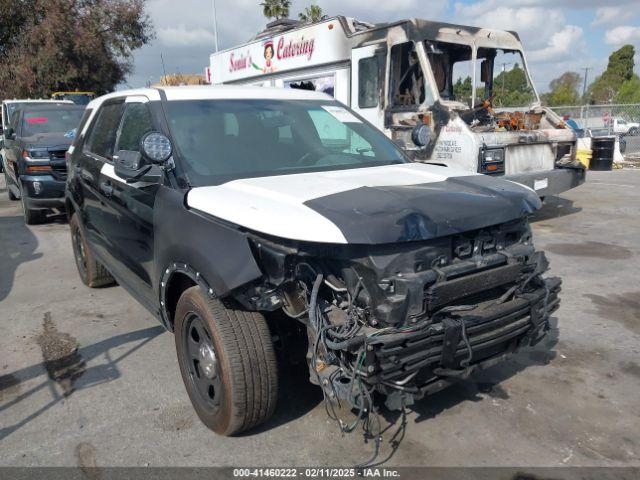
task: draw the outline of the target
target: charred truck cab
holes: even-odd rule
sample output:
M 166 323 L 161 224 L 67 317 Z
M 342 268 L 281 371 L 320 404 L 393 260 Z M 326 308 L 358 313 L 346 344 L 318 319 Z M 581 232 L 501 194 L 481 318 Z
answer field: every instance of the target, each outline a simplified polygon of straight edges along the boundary
M 309 25 L 287 19 L 274 22 L 247 44 L 211 55 L 210 66 L 207 72 L 213 84 L 243 84 L 317 90 L 327 93 L 353 109 L 377 127 L 404 149 L 416 161 L 439 164 L 467 171 L 505 177 L 531 187 L 542 197 L 559 193 L 582 184 L 585 178 L 584 168 L 576 159 L 576 136 L 553 111 L 541 105 L 528 71 L 522 45 L 517 33 L 414 19 L 375 25 L 340 16 Z M 415 144 L 414 127 L 425 124 L 429 130 L 424 142 Z
M 186 389 L 201 420 L 214 431 L 228 435 L 248 429 L 267 419 L 276 405 L 278 376 L 273 341 L 264 317 L 269 317 L 274 331 L 290 326 L 299 334 L 293 344 L 306 350 L 310 381 L 321 387 L 328 403 L 347 402 L 363 419 L 380 400 L 397 409 L 541 340 L 549 328 L 549 317 L 559 304 L 560 279 L 542 277 L 548 266 L 544 254 L 534 249 L 527 216 L 541 206 L 535 191 L 513 182 L 440 166 L 411 162 L 399 147 L 361 117 L 325 94 L 309 91 L 239 87 L 168 87 L 110 93 L 91 102 L 70 151 L 66 196 L 73 247 L 80 277 L 90 287 L 117 281 L 175 334 L 176 350 Z

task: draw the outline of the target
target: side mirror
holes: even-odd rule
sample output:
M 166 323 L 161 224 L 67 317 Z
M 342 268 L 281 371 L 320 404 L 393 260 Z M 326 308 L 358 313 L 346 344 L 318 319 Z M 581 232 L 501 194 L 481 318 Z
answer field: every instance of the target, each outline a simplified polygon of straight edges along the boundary
M 480 71 L 481 75 L 480 76 L 481 82 L 485 83 L 488 82 L 489 78 L 489 66 L 488 61 L 484 60 L 481 62 Z
M 432 130 L 428 125 L 424 124 L 419 124 L 414 127 L 411 135 L 413 143 L 417 146 L 423 148 L 427 146 L 430 143 L 432 135 Z
M 144 135 L 141 140 L 140 146 L 140 150 L 146 159 L 148 159 L 151 163 L 160 164 L 165 162 L 172 156 L 172 144 L 170 139 L 165 135 L 159 132 L 152 131 Z
M 16 137 L 14 129 L 12 127 L 8 127 L 5 131 L 5 138 L 10 140 L 14 140 Z
M 140 152 L 124 150 L 119 150 L 113 158 L 114 164 L 114 170 L 117 176 L 123 179 L 128 183 L 142 182 L 147 183 L 158 183 L 162 178 L 162 172 L 158 166 L 145 162 Z

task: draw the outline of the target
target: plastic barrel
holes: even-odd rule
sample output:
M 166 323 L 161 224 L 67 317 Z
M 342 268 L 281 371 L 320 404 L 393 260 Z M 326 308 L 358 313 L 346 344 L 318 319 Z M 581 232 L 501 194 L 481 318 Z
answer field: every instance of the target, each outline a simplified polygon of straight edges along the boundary
M 590 170 L 607 171 L 612 170 L 615 141 L 615 137 L 593 137 L 591 144 L 592 156 L 589 167 Z

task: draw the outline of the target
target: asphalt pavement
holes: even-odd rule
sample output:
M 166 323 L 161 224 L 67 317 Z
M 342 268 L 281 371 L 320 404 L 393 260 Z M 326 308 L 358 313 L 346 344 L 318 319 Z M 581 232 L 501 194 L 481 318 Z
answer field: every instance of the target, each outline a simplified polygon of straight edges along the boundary
M 221 438 L 205 428 L 192 410 L 179 373 L 172 336 L 119 286 L 90 290 L 80 283 L 73 259 L 68 226 L 62 217 L 53 217 L 45 224 L 27 227 L 22 220 L 20 202 L 9 202 L 3 180 L 0 176 L 0 466 L 227 466 L 352 465 L 369 457 L 374 446 L 357 431 L 344 437 L 326 415 L 320 392 L 295 370 L 283 370 L 279 403 L 273 419 L 257 429 L 234 438 Z M 563 277 L 562 303 L 553 320 L 555 326 L 546 340 L 502 364 L 420 402 L 409 412 L 402 442 L 385 465 L 478 466 L 640 466 L 640 170 L 619 170 L 611 172 L 589 172 L 587 184 L 550 200 L 533 218 L 534 240 L 538 248 L 547 251 L 552 274 Z M 401 423 L 399 417 L 387 414 L 381 419 L 391 426 L 382 446 L 381 460 L 394 452 L 389 441 Z

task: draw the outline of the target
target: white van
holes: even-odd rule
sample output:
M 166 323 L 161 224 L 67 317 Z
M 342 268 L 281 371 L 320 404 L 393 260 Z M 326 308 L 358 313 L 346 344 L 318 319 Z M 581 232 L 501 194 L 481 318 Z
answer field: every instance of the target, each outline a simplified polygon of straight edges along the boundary
M 575 159 L 577 137 L 554 112 L 542 106 L 529 75 L 522 45 L 516 33 L 414 19 L 385 24 L 372 25 L 350 18 L 339 16 L 310 25 L 290 20 L 273 22 L 253 40 L 241 46 L 211 54 L 208 74 L 212 84 L 241 84 L 317 90 L 330 94 L 383 131 L 418 161 L 440 164 L 470 171 L 502 176 L 531 187 L 542 197 L 562 192 L 584 183 L 585 171 Z M 416 127 L 424 125 L 421 130 L 423 135 L 416 135 Z

